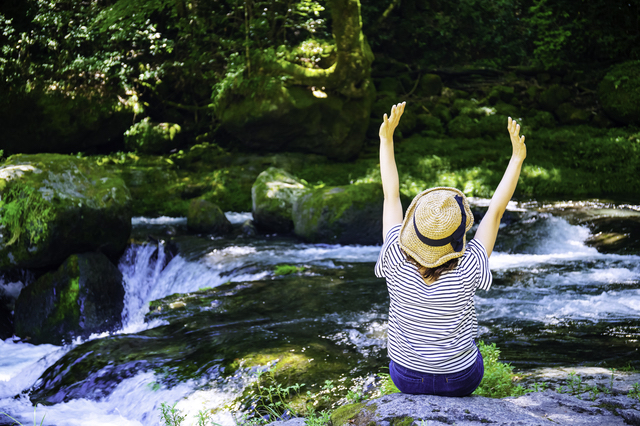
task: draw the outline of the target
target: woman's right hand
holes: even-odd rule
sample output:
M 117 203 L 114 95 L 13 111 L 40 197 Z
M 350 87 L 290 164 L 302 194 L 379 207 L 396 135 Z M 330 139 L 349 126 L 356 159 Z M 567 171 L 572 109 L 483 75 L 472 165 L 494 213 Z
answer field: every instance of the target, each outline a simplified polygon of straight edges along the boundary
M 380 138 L 384 140 L 392 140 L 394 131 L 397 126 L 405 108 L 406 102 L 402 102 L 392 107 L 391 114 L 388 118 L 386 112 L 383 117 L 383 122 L 380 127 L 379 134 Z
M 525 136 L 519 136 L 520 129 L 520 125 L 516 123 L 517 122 L 510 117 L 508 119 L 508 130 L 509 132 L 513 150 L 512 153 L 512 157 L 523 162 L 526 157 L 526 153 Z

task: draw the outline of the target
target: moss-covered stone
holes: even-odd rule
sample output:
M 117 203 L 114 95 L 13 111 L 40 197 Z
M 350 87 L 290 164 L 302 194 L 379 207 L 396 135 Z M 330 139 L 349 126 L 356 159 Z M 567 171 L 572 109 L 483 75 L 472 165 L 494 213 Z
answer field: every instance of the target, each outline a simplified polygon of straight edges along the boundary
M 440 119 L 443 123 L 447 123 L 452 120 L 452 116 L 448 106 L 444 103 L 437 103 L 439 104 L 435 105 L 432 111 L 432 114 Z
M 488 102 L 492 105 L 495 105 L 498 101 L 502 101 L 508 103 L 513 99 L 515 91 L 513 87 L 503 86 L 494 86 L 490 92 L 487 98 Z
M 618 123 L 627 124 L 640 125 L 640 61 L 629 61 L 613 66 L 598 86 L 598 96 L 602 107 L 609 117 Z
M 15 304 L 15 330 L 17 335 L 35 344 L 47 343 L 60 344 L 64 341 L 69 342 L 78 337 L 87 338 L 90 334 L 118 329 L 121 325 L 121 316 L 124 304 L 124 291 L 122 274 L 102 253 L 86 253 L 71 256 L 55 271 L 46 274 L 22 290 Z
M 382 239 L 382 210 L 383 196 L 381 186 L 377 184 L 357 184 L 344 186 L 321 188 L 307 191 L 296 200 L 293 207 L 294 229 L 295 234 L 307 241 L 315 243 L 320 242 L 346 244 L 379 244 Z
M 252 201 L 252 211 L 255 224 L 257 228 L 266 232 L 291 232 L 293 229 L 293 220 L 292 211 L 295 200 L 308 189 L 301 181 L 284 170 L 273 167 L 271 167 L 259 174 L 251 189 Z
M 328 90 L 321 95 L 306 87 L 282 87 L 280 91 L 268 97 L 256 99 L 248 98 L 231 103 L 220 109 L 219 118 L 223 127 L 237 138 L 246 149 L 268 151 L 300 151 L 325 155 L 331 158 L 343 160 L 353 158 L 359 151 L 364 140 L 372 104 L 375 98 L 375 89 L 371 81 L 362 83 L 366 89 L 362 98 L 349 98 L 339 93 Z
M 482 117 L 479 120 L 479 124 L 480 130 L 483 136 L 496 137 L 504 136 L 505 138 L 508 134 L 507 131 L 508 117 L 500 114 L 495 114 Z
M 157 123 L 153 122 L 147 117 L 135 124 L 125 132 L 124 136 L 125 148 L 131 151 L 150 154 L 160 154 L 168 152 L 173 149 L 178 147 L 179 139 L 178 137 L 181 132 L 181 128 L 178 124 L 172 123 Z
M 473 118 L 478 118 L 487 114 L 481 109 L 477 103 L 473 101 L 465 99 L 456 99 L 451 107 L 450 111 L 455 115 L 460 116 L 467 116 Z
M 563 103 L 570 99 L 571 93 L 568 88 L 557 84 L 553 84 L 545 90 L 539 95 L 539 103 L 542 108 L 548 111 L 554 111 Z
M 190 202 L 187 217 L 187 226 L 190 230 L 201 233 L 206 233 L 218 235 L 223 235 L 232 231 L 232 226 L 230 222 L 226 217 L 223 211 L 215 204 L 203 199 L 195 199 Z
M 443 88 L 443 84 L 441 79 L 439 75 L 435 74 L 424 74 L 420 79 L 417 90 L 417 94 L 423 96 L 439 96 L 441 93 Z
M 0 168 L 0 197 L 3 201 L 0 210 L 0 269 L 25 268 L 38 268 L 58 265 L 72 253 L 99 250 L 115 261 L 123 251 L 131 231 L 131 197 L 123 181 L 107 171 L 84 159 L 57 154 L 13 155 Z
M 349 424 L 349 420 L 352 420 L 357 414 L 361 412 L 365 405 L 364 403 L 358 403 L 354 404 L 350 404 L 338 407 L 331 415 L 331 422 L 333 426 L 343 426 Z
M 444 133 L 444 127 L 441 120 L 437 117 L 427 114 L 417 114 L 418 129 L 421 130 L 431 131 L 440 134 Z
M 590 112 L 583 109 L 576 108 L 575 106 L 568 102 L 562 104 L 557 108 L 555 112 L 559 120 L 563 124 L 582 124 L 587 123 L 590 119 L 592 114 Z
M 447 128 L 450 135 L 454 137 L 471 138 L 479 137 L 481 134 L 481 128 L 478 121 L 472 118 L 465 115 L 460 115 L 448 122 Z

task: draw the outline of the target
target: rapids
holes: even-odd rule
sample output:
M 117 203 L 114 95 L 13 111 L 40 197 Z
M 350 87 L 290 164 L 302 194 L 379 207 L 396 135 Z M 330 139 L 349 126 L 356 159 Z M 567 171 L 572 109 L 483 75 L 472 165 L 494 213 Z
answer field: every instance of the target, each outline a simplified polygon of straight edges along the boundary
M 45 425 L 159 425 L 161 403 L 174 404 L 189 416 L 185 424 L 195 424 L 194 414 L 203 409 L 213 409 L 216 424 L 234 425 L 234 401 L 259 373 L 288 353 L 307 365 L 301 378 L 315 392 L 329 379 L 346 389 L 371 386 L 373 375 L 385 371 L 388 298 L 384 281 L 374 278 L 373 269 L 380 247 L 304 244 L 290 237 L 275 236 L 218 238 L 187 234 L 185 218 L 133 218 L 134 242 L 117 265 L 124 276 L 126 292 L 122 329 L 59 346 L 33 345 L 15 338 L 0 341 L 0 410 L 26 424 L 33 421 L 34 403 L 38 425 L 43 415 Z M 498 343 L 504 359 L 521 371 L 540 367 L 563 366 L 639 367 L 640 305 L 640 258 L 634 244 L 613 250 L 590 243 L 599 235 L 615 229 L 619 238 L 635 235 L 640 210 L 639 206 L 568 202 L 545 205 L 541 203 L 510 204 L 490 264 L 495 279 L 491 291 L 476 294 L 480 340 Z M 30 278 L 19 280 L 0 279 L 0 291 L 15 297 Z M 251 218 L 251 213 L 226 213 L 236 226 Z M 301 270 L 289 275 L 275 274 L 280 265 L 295 265 Z M 630 223 L 636 227 L 626 234 L 617 231 Z M 172 257 L 168 245 L 177 245 L 178 255 Z M 486 200 L 472 200 L 478 209 Z M 11 422 L 0 414 L 0 425 Z

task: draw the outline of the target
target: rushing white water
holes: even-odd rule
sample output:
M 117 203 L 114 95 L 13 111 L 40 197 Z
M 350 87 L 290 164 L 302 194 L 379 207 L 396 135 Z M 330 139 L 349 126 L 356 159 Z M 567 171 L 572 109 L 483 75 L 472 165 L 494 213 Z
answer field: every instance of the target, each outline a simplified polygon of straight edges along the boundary
M 496 283 L 490 292 L 479 292 L 476 299 L 479 320 L 507 318 L 552 324 L 562 320 L 606 321 L 612 318 L 637 318 L 640 314 L 640 257 L 600 253 L 583 242 L 590 236 L 587 228 L 570 224 L 562 218 L 550 216 L 539 219 L 545 223 L 535 229 L 525 249 L 515 253 L 493 252 L 490 263 Z M 119 269 L 123 274 L 126 291 L 122 333 L 135 333 L 162 325 L 162 321 L 145 322 L 150 302 L 175 293 L 189 293 L 205 288 L 213 288 L 228 282 L 251 282 L 273 276 L 276 264 L 290 264 L 329 269 L 343 268 L 347 264 L 376 262 L 380 247 L 301 244 L 277 239 L 260 240 L 238 239 L 226 241 L 207 241 L 194 253 L 174 256 L 168 263 L 164 243 L 140 245 L 130 248 L 120 261 Z M 233 400 L 253 378 L 246 372 L 240 371 L 233 377 L 222 382 L 215 377 L 204 377 L 198 381 L 189 381 L 167 388 L 150 372 L 141 373 L 121 381 L 110 394 L 100 401 L 77 399 L 47 407 L 39 406 L 35 410 L 38 421 L 44 414 L 46 425 L 158 425 L 160 420 L 160 407 L 163 402 L 178 402 L 176 407 L 188 415 L 186 425 L 195 424 L 195 415 L 202 409 L 223 406 Z M 25 396 L 13 398 L 32 386 L 46 369 L 75 346 L 33 345 L 8 339 L 0 344 L 0 411 L 6 411 L 26 424 L 33 421 L 33 406 Z M 371 312 L 337 313 L 302 320 L 340 324 L 342 330 L 323 337 L 339 346 L 354 347 L 361 355 L 377 354 L 386 347 L 386 322 L 378 307 Z M 184 227 L 186 218 L 153 218 L 136 218 L 132 221 L 135 227 Z M 0 291 L 16 298 L 24 282 L 0 282 Z M 231 425 L 235 422 L 229 410 L 221 410 L 211 419 L 220 425 Z M 226 213 L 232 223 L 239 224 L 251 218 L 250 213 Z

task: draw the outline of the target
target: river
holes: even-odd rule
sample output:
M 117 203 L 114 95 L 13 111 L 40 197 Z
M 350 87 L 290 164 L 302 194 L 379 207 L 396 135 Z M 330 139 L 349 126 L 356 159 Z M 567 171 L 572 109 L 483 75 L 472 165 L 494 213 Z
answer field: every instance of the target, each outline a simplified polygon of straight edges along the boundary
M 169 250 L 157 250 L 156 243 L 133 244 L 119 261 L 126 289 L 123 329 L 62 346 L 31 344 L 12 339 L 0 341 L 0 409 L 26 424 L 33 422 L 35 401 L 38 424 L 43 415 L 45 425 L 159 425 L 161 403 L 173 404 L 188 415 L 186 425 L 196 424 L 193 416 L 200 410 L 213 410 L 212 421 L 222 425 L 233 425 L 239 413 L 235 401 L 259 373 L 279 362 L 291 364 L 291 382 L 306 383 L 308 391 L 321 392 L 326 380 L 334 382 L 334 403 L 350 390 L 372 390 L 378 373 L 385 371 L 388 298 L 384 281 L 374 278 L 373 269 L 380 247 L 304 244 L 292 238 L 276 236 L 217 238 L 187 234 L 185 218 L 134 218 L 133 239 L 144 242 L 149 234 L 160 240 L 171 240 L 180 254 L 164 259 Z M 476 294 L 480 340 L 497 343 L 503 358 L 521 372 L 549 366 L 639 367 L 640 328 L 640 258 L 635 244 L 592 247 L 589 242 L 609 231 L 615 241 L 635 238 L 640 220 L 640 206 L 596 202 L 510 203 L 490 264 L 495 279 L 491 291 Z M 25 282 L 4 280 L 0 284 L 5 293 L 16 295 Z M 226 213 L 236 226 L 252 216 L 248 213 Z M 286 275 L 275 274 L 283 264 L 297 266 L 298 270 Z M 482 207 L 487 201 L 475 199 L 471 204 Z

